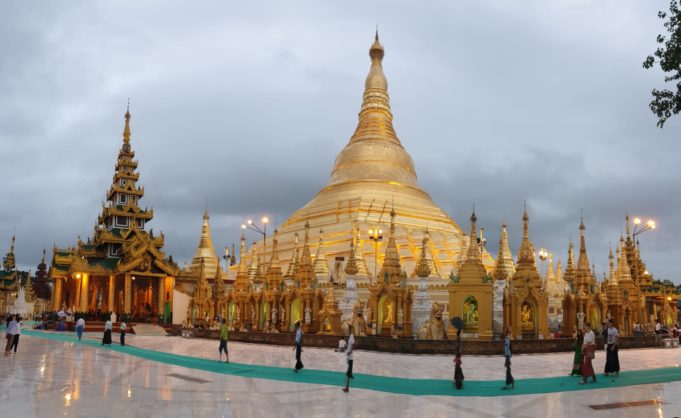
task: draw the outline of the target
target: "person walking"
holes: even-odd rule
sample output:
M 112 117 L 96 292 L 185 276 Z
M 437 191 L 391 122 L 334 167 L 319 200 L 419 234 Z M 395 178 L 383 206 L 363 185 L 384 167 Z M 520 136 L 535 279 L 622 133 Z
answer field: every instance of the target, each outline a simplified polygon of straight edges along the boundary
M 582 330 L 578 330 L 575 342 L 575 347 L 574 345 L 575 352 L 573 360 L 573 366 L 571 371 L 570 376 L 575 376 L 582 375 L 582 364 L 583 352 L 582 347 L 584 343 L 584 336 Z
M 14 316 L 9 315 L 8 318 L 6 328 L 6 341 L 7 339 L 5 350 L 5 355 L 8 356 L 10 355 L 12 349 L 14 338 L 13 334 L 15 326 L 16 321 Z
M 104 334 L 103 336 L 102 345 L 109 345 L 109 347 L 112 343 L 112 324 L 111 320 L 107 320 L 104 327 Z
M 581 351 L 582 357 L 581 371 L 582 379 L 579 384 L 586 384 L 587 377 L 592 377 L 592 382 L 596 383 L 596 378 L 592 363 L 592 361 L 595 357 L 595 335 L 589 323 L 585 323 L 585 329 L 586 331 L 583 338 L 583 342 Z
M 606 334 L 607 338 L 606 351 L 606 361 L 604 373 L 605 376 L 618 376 L 620 369 L 618 354 L 618 330 L 614 326 L 612 320 L 609 320 Z
M 296 327 L 295 342 L 295 346 L 294 348 L 296 352 L 296 363 L 293 371 L 297 373 L 301 369 L 304 367 L 304 366 L 301 360 L 302 348 L 302 341 L 303 333 L 301 328 L 301 324 L 300 320 L 295 323 Z
M 501 389 L 508 390 L 514 388 L 514 379 L 511 373 L 511 354 L 512 356 L 511 348 L 511 344 L 510 333 L 508 329 L 505 329 L 504 334 L 504 350 L 506 373 L 505 386 Z
M 219 362 L 221 362 L 222 356 L 223 351 L 224 351 L 226 359 L 225 363 L 229 363 L 228 350 L 227 344 L 228 340 L 228 328 L 226 323 L 224 319 L 222 319 L 221 322 L 220 334 L 219 353 L 220 359 L 219 357 Z
M 121 321 L 120 326 L 119 324 L 120 334 L 120 344 L 121 346 L 125 346 L 125 338 L 126 334 L 127 326 L 125 322 Z
M 16 354 L 19 341 L 19 339 L 21 332 L 21 318 L 18 314 L 17 316 L 16 314 L 14 322 L 9 325 L 12 327 L 11 332 L 13 336 L 12 341 L 11 347 L 10 348 L 14 350 L 12 351 Z
M 85 322 L 83 318 L 79 318 L 76 324 L 76 331 L 79 341 L 82 339 L 83 331 L 84 333 Z
M 349 329 L 349 335 L 347 345 L 345 350 L 347 361 L 346 382 L 346 386 L 342 389 L 345 393 L 349 392 L 350 379 L 355 379 L 352 372 L 353 368 L 353 351 L 355 342 L 354 331 L 354 327 L 350 326 Z

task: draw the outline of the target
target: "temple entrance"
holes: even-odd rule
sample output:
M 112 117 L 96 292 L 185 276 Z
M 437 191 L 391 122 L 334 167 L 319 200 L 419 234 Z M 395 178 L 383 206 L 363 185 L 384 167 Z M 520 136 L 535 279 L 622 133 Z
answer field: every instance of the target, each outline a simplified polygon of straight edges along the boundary
M 302 316 L 302 302 L 299 298 L 295 298 L 292 302 L 290 308 L 290 324 L 289 328 L 292 332 L 295 328 L 295 323 L 301 320 Z
M 522 305 L 520 314 L 522 334 L 522 339 L 537 339 L 537 312 L 535 303 L 532 301 L 525 301 Z
M 158 298 L 158 290 L 157 279 L 146 277 L 139 277 L 133 276 L 131 286 L 131 316 L 136 320 L 149 322 L 153 322 L 159 313 L 157 304 Z

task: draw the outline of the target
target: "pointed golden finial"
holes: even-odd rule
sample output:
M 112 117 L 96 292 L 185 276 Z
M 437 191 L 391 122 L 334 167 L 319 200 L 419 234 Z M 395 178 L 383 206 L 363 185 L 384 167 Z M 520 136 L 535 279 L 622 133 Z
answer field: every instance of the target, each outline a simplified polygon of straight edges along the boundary
M 125 144 L 129 144 L 131 135 L 130 128 L 130 122 L 131 116 L 129 110 L 129 106 L 130 102 L 128 98 L 128 102 L 127 109 L 125 115 L 125 125 L 123 135 L 123 140 Z
M 378 89 L 386 91 L 388 87 L 386 78 L 383 72 L 382 65 L 382 60 L 384 57 L 385 53 L 384 49 L 379 40 L 378 32 L 376 32 L 374 43 L 370 46 L 369 54 L 372 63 L 370 71 L 365 82 L 365 90 L 374 89 Z
M 426 251 L 428 240 L 428 232 L 426 228 L 426 232 L 422 241 L 422 247 L 420 255 L 415 271 L 416 275 L 420 278 L 426 278 L 430 276 L 431 270 L 426 257 Z

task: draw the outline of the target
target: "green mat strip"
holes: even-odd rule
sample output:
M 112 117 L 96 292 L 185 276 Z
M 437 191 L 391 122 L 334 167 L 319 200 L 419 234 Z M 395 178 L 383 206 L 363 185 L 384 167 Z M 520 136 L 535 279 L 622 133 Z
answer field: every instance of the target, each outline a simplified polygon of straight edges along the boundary
M 455 390 L 451 380 L 402 378 L 355 373 L 355 378 L 351 382 L 351 387 L 391 393 L 421 396 L 428 395 L 453 396 L 473 396 L 490 397 L 529 394 L 540 394 L 569 391 L 615 388 L 636 385 L 681 381 L 681 368 L 674 367 L 623 372 L 618 378 L 609 378 L 598 375 L 596 384 L 579 385 L 580 377 L 565 376 L 544 378 L 516 379 L 515 390 L 501 390 L 504 381 L 465 381 L 463 390 Z M 215 360 L 180 355 L 130 346 L 113 345 L 104 348 L 98 340 L 86 339 L 79 342 L 72 332 L 58 333 L 24 330 L 22 334 L 58 341 L 73 343 L 110 350 L 166 364 L 230 375 L 290 382 L 326 385 L 342 387 L 345 379 L 344 372 L 309 369 L 304 369 L 296 374 L 289 368 L 236 363 L 219 363 Z M 490 357 L 490 362 L 498 364 L 500 376 L 504 376 L 503 359 Z

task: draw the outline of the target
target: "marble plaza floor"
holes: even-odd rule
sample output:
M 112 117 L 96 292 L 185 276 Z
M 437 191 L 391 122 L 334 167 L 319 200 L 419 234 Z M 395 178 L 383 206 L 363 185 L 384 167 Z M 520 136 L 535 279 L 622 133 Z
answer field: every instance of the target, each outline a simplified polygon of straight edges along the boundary
M 101 335 L 85 335 L 86 343 L 78 343 L 68 334 L 58 337 L 69 341 L 53 340 L 35 332 L 21 337 L 18 354 L 0 358 L 0 407 L 4 416 L 20 417 L 95 416 L 134 417 L 229 417 L 375 416 L 550 417 L 590 416 L 681 417 L 681 381 L 618 387 L 599 375 L 599 389 L 578 390 L 577 379 L 561 378 L 566 390 L 553 393 L 518 395 L 499 390 L 500 397 L 464 396 L 417 396 L 385 392 L 390 388 L 354 389 L 347 395 L 336 386 L 295 382 L 295 374 L 286 370 L 284 380 L 242 377 L 238 373 L 222 374 L 196 368 L 164 363 L 133 355 L 133 351 L 103 348 L 97 342 Z M 433 379 L 451 379 L 453 369 L 451 356 L 419 356 L 357 351 L 355 355 L 355 382 L 370 379 L 368 375 Z M 211 360 L 217 366 L 217 341 L 171 337 L 145 337 L 129 335 L 127 341 L 131 346 Z M 556 376 L 566 375 L 573 360 L 570 353 L 513 356 L 513 365 L 518 387 L 528 378 L 545 378 L 547 383 Z M 229 359 L 245 368 L 255 364 L 290 368 L 294 362 L 292 348 L 231 342 Z M 633 370 L 679 367 L 680 349 L 621 350 L 622 380 Z M 502 358 L 465 356 L 463 366 L 467 381 L 483 381 L 496 391 L 504 374 Z M 306 372 L 313 373 L 309 369 L 341 371 L 345 368 L 343 357 L 329 349 L 306 348 L 303 354 Z M 602 371 L 605 354 L 600 350 L 595 361 L 595 370 Z

